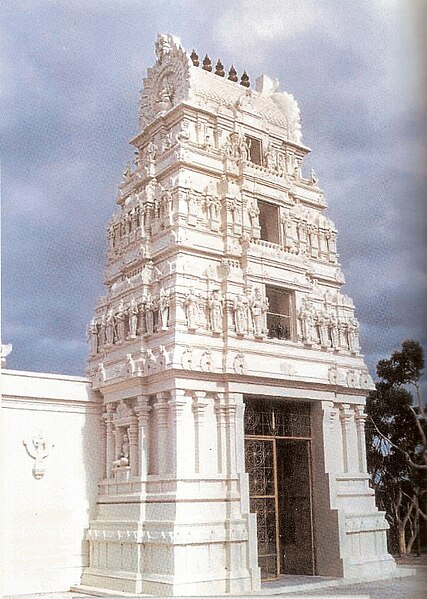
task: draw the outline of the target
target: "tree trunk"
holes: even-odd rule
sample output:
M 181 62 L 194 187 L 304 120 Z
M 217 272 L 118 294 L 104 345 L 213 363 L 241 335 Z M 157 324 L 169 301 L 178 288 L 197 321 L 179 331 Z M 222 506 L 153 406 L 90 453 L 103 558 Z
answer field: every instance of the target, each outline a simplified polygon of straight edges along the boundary
M 399 520 L 398 527 L 398 536 L 399 552 L 399 556 L 403 556 L 406 555 L 406 544 L 405 525 L 400 521 Z

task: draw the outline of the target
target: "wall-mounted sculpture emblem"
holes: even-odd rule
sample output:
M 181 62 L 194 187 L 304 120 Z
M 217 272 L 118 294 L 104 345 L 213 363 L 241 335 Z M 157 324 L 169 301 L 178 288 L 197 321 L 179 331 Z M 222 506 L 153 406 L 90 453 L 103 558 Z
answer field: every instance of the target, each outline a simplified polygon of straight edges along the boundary
M 34 478 L 39 479 L 43 477 L 46 469 L 46 465 L 45 460 L 54 446 L 55 445 L 47 440 L 41 432 L 28 439 L 24 439 L 23 442 L 26 448 L 28 455 L 35 460 L 33 468 L 33 474 Z

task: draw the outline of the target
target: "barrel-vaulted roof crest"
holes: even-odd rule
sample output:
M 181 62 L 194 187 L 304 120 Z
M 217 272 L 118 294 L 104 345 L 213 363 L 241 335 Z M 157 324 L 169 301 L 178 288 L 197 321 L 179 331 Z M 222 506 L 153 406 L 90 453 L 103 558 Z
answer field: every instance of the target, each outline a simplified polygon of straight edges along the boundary
M 148 69 L 141 94 L 140 109 L 140 125 L 141 131 L 159 115 L 167 112 L 179 103 L 185 101 L 199 107 L 217 112 L 224 108 L 234 111 L 245 111 L 256 115 L 270 123 L 285 129 L 290 142 L 301 144 L 301 136 L 300 113 L 298 105 L 292 94 L 280 91 L 278 81 L 273 81 L 264 74 L 256 80 L 256 90 L 248 89 L 249 78 L 244 71 L 239 85 L 236 77 L 227 77 L 222 64 L 219 60 L 215 72 L 211 67 L 211 62 L 207 55 L 202 64 L 194 50 L 190 55 L 184 50 L 179 39 L 169 34 L 159 34 L 155 43 L 156 63 Z

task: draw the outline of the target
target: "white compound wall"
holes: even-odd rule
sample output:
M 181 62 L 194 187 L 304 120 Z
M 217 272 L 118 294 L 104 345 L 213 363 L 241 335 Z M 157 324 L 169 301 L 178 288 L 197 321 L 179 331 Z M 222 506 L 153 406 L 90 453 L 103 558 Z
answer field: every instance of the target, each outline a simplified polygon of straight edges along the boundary
M 100 422 L 100 407 L 94 398 L 87 379 L 52 374 L 25 372 L 1 369 L 2 395 L 2 472 L 3 564 L 2 571 L 3 595 L 64 591 L 80 581 L 81 572 L 88 559 L 88 543 L 83 540 L 95 505 L 98 481 L 102 478 L 103 455 Z M 49 453 L 41 462 L 38 473 L 33 472 L 36 461 L 27 450 L 34 454 L 33 437 L 40 433 Z

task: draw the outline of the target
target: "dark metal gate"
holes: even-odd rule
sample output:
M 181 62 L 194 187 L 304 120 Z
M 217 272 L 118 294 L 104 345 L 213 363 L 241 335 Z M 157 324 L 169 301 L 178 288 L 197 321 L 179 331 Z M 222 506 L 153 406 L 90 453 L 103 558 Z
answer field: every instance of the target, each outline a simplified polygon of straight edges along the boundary
M 262 580 L 278 578 L 281 574 L 314 574 L 314 557 L 312 515 L 310 441 L 311 437 L 309 405 L 284 402 L 262 398 L 245 398 L 245 452 L 246 470 L 249 475 L 250 501 L 250 509 L 257 514 L 258 553 Z

